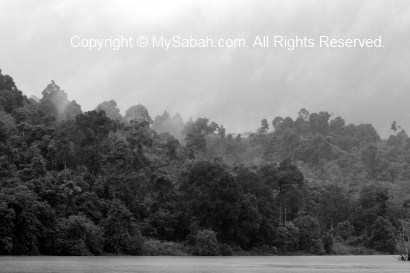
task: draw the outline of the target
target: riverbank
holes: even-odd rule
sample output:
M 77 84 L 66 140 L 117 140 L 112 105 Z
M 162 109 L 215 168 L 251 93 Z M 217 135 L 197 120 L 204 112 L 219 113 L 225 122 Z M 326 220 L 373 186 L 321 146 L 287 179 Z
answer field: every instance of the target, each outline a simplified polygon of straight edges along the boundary
M 153 239 L 149 239 L 144 242 L 142 250 L 142 256 L 205 256 L 203 255 L 196 255 L 198 254 L 194 248 L 185 244 L 177 242 L 173 242 L 161 241 Z M 248 250 L 244 250 L 238 246 L 233 247 L 222 243 L 215 252 L 219 255 L 206 255 L 209 256 L 317 256 L 314 254 L 302 251 L 288 252 L 282 252 L 275 247 L 266 245 L 259 247 L 254 247 Z M 326 255 L 390 255 L 392 254 L 378 252 L 372 249 L 361 246 L 352 246 L 337 242 L 332 245 L 331 252 Z

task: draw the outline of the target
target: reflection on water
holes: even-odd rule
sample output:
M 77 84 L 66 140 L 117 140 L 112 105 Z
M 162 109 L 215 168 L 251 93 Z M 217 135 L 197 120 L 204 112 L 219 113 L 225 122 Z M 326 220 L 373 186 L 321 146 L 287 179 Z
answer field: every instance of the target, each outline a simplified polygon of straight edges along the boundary
M 120 256 L 98 257 L 52 257 L 48 256 L 32 257 L 12 257 L 2 256 L 0 260 L 0 272 L 17 272 L 21 273 L 32 272 L 44 273 L 49 272 L 88 273 L 119 273 L 132 272 L 145 273 L 168 272 L 192 272 L 196 273 L 215 272 L 247 272 L 251 273 L 266 272 L 323 272 L 342 273 L 353 272 L 384 273 L 388 272 L 397 273 L 410 273 L 410 262 L 400 262 L 392 256 L 305 256 L 243 257 L 140 257 Z

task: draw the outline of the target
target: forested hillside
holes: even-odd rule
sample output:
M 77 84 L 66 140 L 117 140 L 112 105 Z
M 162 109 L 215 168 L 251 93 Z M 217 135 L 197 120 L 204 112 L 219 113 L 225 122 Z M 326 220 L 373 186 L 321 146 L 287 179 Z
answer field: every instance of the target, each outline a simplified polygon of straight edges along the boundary
M 332 117 L 328 112 L 312 113 L 302 108 L 295 119 L 288 117 L 268 117 L 255 126 L 255 132 L 238 135 L 228 134 L 230 129 L 204 118 L 186 122 L 177 114 L 172 117 L 167 113 L 153 118 L 141 103 L 130 107 L 123 117 L 115 101 L 95 102 L 96 110 L 86 112 L 53 81 L 44 89 L 41 99 L 27 98 L 17 87 L 12 78 L 0 72 L 0 254 L 27 255 L 47 254 L 54 255 L 98 255 L 102 254 L 169 255 L 291 254 L 295 253 L 336 254 L 393 253 L 404 244 L 399 239 L 405 220 L 405 212 L 410 209 L 410 141 L 405 131 L 393 121 L 391 135 L 387 140 L 382 140 L 371 124 L 346 124 L 342 117 Z

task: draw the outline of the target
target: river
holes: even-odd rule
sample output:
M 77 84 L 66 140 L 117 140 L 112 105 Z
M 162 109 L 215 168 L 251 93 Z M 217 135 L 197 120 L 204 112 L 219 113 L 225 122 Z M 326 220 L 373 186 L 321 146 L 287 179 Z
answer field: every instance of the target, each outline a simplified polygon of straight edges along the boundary
M 384 256 L 271 256 L 257 257 L 253 256 L 239 257 L 172 257 L 168 256 L 154 257 L 114 256 L 85 257 L 25 256 L 0 256 L 0 272 L 26 273 L 30 272 L 43 273 L 53 272 L 76 273 L 129 273 L 133 272 L 144 273 L 181 273 L 188 272 L 199 273 L 240 272 L 244 273 L 275 272 L 291 272 L 304 273 L 308 272 L 355 273 L 365 272 L 372 273 L 393 273 L 410 272 L 410 262 L 400 262 L 393 256 Z

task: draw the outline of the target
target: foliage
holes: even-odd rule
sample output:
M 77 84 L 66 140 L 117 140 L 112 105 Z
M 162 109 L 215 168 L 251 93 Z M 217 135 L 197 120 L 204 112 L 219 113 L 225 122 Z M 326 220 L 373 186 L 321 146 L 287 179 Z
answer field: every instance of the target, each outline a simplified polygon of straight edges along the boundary
M 324 249 L 321 237 L 320 225 L 317 219 L 309 215 L 304 216 L 300 216 L 294 219 L 293 222 L 298 229 L 299 243 L 299 247 L 303 250 L 305 250 L 311 253 L 318 254 L 324 254 Z
M 180 243 L 172 242 L 161 241 L 153 239 L 148 239 L 144 241 L 143 246 L 142 253 L 143 255 L 152 256 L 161 256 L 165 255 L 176 256 L 185 256 L 189 255 L 188 251 L 186 247 Z
M 140 254 L 142 250 L 142 238 L 137 229 L 134 219 L 132 215 L 124 205 L 115 199 L 112 203 L 107 214 L 106 218 L 102 220 L 102 225 L 104 229 L 104 248 L 109 252 L 117 254 L 125 253 L 126 254 Z
M 298 250 L 299 242 L 299 229 L 291 222 L 289 222 L 284 225 L 282 225 L 276 228 L 275 237 L 273 243 L 279 250 L 281 252 L 285 254 L 291 252 Z
M 352 224 L 347 220 L 342 222 L 341 222 L 337 225 L 336 229 L 336 233 L 339 238 L 344 241 L 345 241 L 352 236 L 354 232 L 354 228 Z
M 67 218 L 58 219 L 57 225 L 56 244 L 55 242 L 56 253 L 62 255 L 72 255 L 79 256 L 95 254 L 102 254 L 102 229 L 96 226 L 93 222 L 83 215 L 72 215 Z
M 219 255 L 219 244 L 216 237 L 216 233 L 211 230 L 203 229 L 205 230 L 199 230 L 194 236 L 194 254 L 202 256 L 215 256 Z
M 230 255 L 234 253 L 289 254 L 297 252 L 319 254 L 357 254 L 379 252 L 408 254 L 408 218 L 404 217 L 402 211 L 408 209 L 410 201 L 410 141 L 404 129 L 396 122 L 391 125 L 392 135 L 383 141 L 371 124 L 347 124 L 343 118 L 333 116 L 327 112 L 312 113 L 302 108 L 296 117 L 276 117 L 270 120 L 263 118 L 255 133 L 230 134 L 224 126 L 203 117 L 185 123 L 177 113 L 172 118 L 166 111 L 152 120 L 146 107 L 139 104 L 128 109 L 123 119 L 115 101 L 106 101 L 98 105 L 95 111 L 82 112 L 80 105 L 68 99 L 68 95 L 53 81 L 44 88 L 41 99 L 27 98 L 17 87 L 12 78 L 0 72 L 0 255 L 98 255 L 102 253 L 141 255 L 181 255 L 188 252 L 197 255 Z

